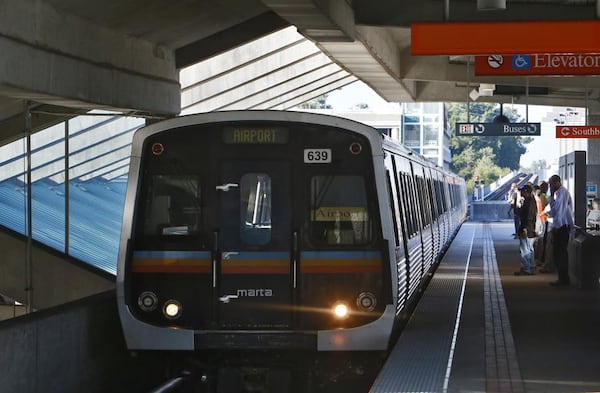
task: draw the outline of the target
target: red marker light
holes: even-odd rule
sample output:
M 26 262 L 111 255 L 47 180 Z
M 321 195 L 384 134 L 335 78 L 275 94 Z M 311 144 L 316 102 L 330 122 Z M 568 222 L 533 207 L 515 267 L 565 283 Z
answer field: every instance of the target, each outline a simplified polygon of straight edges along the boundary
M 159 155 L 163 153 L 164 151 L 164 146 L 160 143 L 154 143 L 152 146 L 151 150 L 154 155 Z
M 362 145 L 359 143 L 355 142 L 350 145 L 349 149 L 351 153 L 356 155 L 361 153 L 362 149 Z

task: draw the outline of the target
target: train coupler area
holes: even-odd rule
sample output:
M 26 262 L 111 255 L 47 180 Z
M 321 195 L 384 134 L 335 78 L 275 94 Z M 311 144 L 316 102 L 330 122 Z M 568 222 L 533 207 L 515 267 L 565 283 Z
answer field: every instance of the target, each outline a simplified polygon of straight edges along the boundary
M 384 354 L 367 352 L 310 354 L 302 352 L 280 353 L 253 353 L 244 351 L 244 353 L 226 354 L 221 353 L 211 357 L 204 354 L 186 362 L 186 370 L 190 370 L 190 375 L 185 384 L 172 392 L 191 393 L 363 393 L 369 390 L 385 359 Z

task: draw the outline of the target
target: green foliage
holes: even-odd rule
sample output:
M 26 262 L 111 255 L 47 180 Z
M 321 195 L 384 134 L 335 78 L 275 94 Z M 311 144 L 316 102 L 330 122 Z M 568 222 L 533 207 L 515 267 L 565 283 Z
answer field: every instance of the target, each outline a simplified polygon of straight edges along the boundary
M 548 164 L 546 160 L 544 159 L 540 159 L 542 160 L 534 160 L 530 165 L 528 168 L 524 168 L 523 172 L 534 173 L 538 173 L 542 170 L 548 168 Z
M 451 169 L 466 179 L 468 183 L 468 189 L 472 191 L 472 176 L 479 176 L 488 184 L 514 170 L 518 170 L 520 158 L 526 151 L 525 145 L 533 140 L 531 137 L 512 136 L 490 137 L 455 136 L 457 132 L 453 132 L 450 142 L 450 148 L 452 156 Z M 500 105 L 491 103 L 469 103 L 468 108 L 466 103 L 446 103 L 450 127 L 454 130 L 456 122 L 492 122 L 495 117 L 500 114 Z M 511 122 L 521 122 L 520 116 L 511 108 L 502 107 L 502 114 L 508 117 Z
M 332 106 L 329 104 L 327 104 L 327 100 L 328 94 L 324 94 L 322 95 L 314 98 L 299 105 L 297 106 L 303 109 L 332 109 Z

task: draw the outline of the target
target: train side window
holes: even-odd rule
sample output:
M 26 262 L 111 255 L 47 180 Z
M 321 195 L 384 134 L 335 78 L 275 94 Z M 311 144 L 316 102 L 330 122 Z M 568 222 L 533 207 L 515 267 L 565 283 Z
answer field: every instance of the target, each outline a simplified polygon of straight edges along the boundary
M 414 215 L 414 205 L 410 203 L 411 199 L 410 195 L 410 191 L 408 183 L 408 174 L 404 173 L 400 173 L 400 177 L 402 181 L 402 186 L 400 191 L 402 196 L 407 226 L 408 238 L 413 238 L 417 232 Z
M 393 227 L 395 242 L 396 247 L 400 245 L 399 224 L 400 217 L 399 210 L 399 205 L 396 193 L 395 185 L 392 184 L 393 180 L 390 175 L 390 171 L 386 171 L 386 175 L 388 191 L 389 198 L 391 211 L 392 211 Z
M 368 208 L 365 182 L 363 176 L 349 175 L 320 175 L 311 177 L 310 192 L 310 231 L 312 240 L 319 244 L 332 245 L 353 245 L 366 244 L 371 241 L 371 220 Z
M 421 213 L 420 206 L 421 208 L 420 199 L 417 195 L 417 192 L 415 182 L 414 175 L 407 176 L 409 196 L 408 194 L 410 210 L 412 214 L 412 221 L 414 225 L 414 233 L 416 234 L 422 229 L 420 219 L 419 221 L 419 216 Z
M 436 204 L 439 197 L 438 198 L 436 187 L 435 188 L 436 181 L 429 178 L 426 185 L 427 187 L 430 202 L 431 208 L 431 213 L 433 217 L 434 220 L 438 219 L 439 215 L 438 209 L 436 208 Z
M 199 231 L 199 227 L 201 211 L 200 196 L 200 183 L 197 176 L 185 175 L 154 175 L 150 180 L 147 196 L 145 216 L 146 220 L 143 224 L 145 235 L 154 236 L 182 236 L 191 235 Z
M 428 196 L 424 199 L 420 199 L 423 201 L 421 205 L 421 221 L 423 222 L 423 226 L 426 227 L 430 225 L 432 216 L 430 211 L 431 205 L 430 207 L 431 200 L 427 191 L 425 181 L 422 176 L 416 176 L 416 182 L 418 195 L 422 197 Z
M 417 203 L 419 203 L 415 196 L 415 193 L 413 188 L 414 184 L 413 185 L 414 181 L 411 175 L 407 175 L 406 179 L 407 183 L 407 194 L 409 210 L 411 213 L 411 218 L 413 233 L 416 236 L 420 230 L 418 216 L 419 212 Z
M 435 179 L 434 183 L 434 187 L 436 196 L 436 211 L 439 216 L 442 212 L 442 195 L 439 181 Z
M 447 193 L 445 184 L 441 181 L 440 182 L 440 187 L 442 191 L 442 211 L 444 212 L 448 211 L 448 206 Z
M 271 180 L 269 175 L 262 173 L 248 173 L 242 176 L 240 183 L 240 237 L 243 242 L 248 245 L 264 245 L 270 242 L 271 238 L 271 209 L 272 205 Z

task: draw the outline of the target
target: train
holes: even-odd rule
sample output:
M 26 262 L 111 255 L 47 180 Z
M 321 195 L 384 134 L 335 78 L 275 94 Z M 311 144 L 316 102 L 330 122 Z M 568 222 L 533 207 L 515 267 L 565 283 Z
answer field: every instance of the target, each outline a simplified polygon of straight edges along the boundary
M 133 141 L 118 257 L 117 284 L 118 309 L 127 348 L 133 351 L 167 351 L 189 357 L 201 381 L 216 391 L 316 391 L 328 381 L 353 380 L 345 374 L 362 375 L 367 367 L 383 360 L 411 308 L 466 216 L 467 202 L 465 180 L 444 170 L 375 128 L 348 119 L 306 112 L 245 110 L 206 113 L 178 117 L 151 124 L 136 131 Z M 301 374 L 301 390 L 297 382 L 272 390 L 263 387 Z

